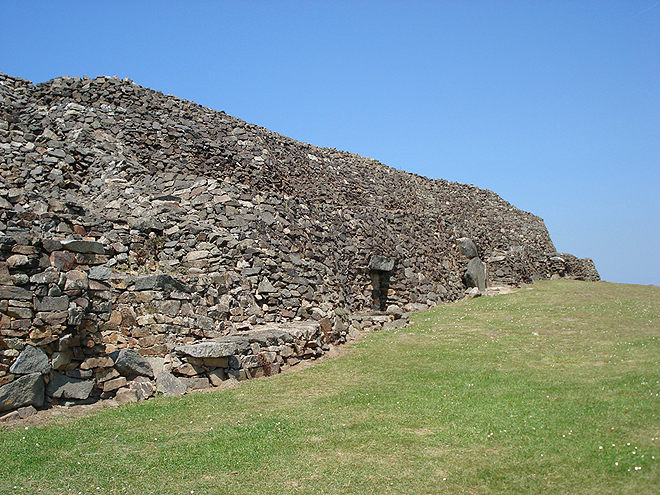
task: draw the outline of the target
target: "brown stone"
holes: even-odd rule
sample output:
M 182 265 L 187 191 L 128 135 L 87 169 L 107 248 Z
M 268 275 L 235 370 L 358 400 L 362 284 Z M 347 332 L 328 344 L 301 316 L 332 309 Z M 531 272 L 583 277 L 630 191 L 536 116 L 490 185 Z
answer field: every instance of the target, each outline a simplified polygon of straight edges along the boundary
M 98 368 L 108 368 L 114 366 L 114 362 L 112 358 L 108 357 L 101 356 L 99 357 L 92 357 L 88 358 L 80 364 L 80 369 L 84 370 Z
M 138 349 L 138 352 L 143 356 L 163 356 L 168 352 L 166 344 L 159 344 L 151 347 Z
M 65 291 L 78 291 L 85 290 L 89 287 L 89 283 L 87 275 L 83 272 L 78 270 L 70 270 L 66 275 Z
M 127 382 L 126 378 L 122 376 L 108 380 L 103 383 L 103 391 L 106 392 L 116 390 L 122 387 L 126 386 Z
M 1 262 L 0 263 L 0 285 L 13 285 L 13 282 L 9 272 L 8 266 L 7 262 L 3 261 Z
M 224 371 L 221 369 L 217 369 L 213 371 L 208 373 L 208 377 L 210 382 L 214 387 L 218 387 L 222 385 L 223 381 L 226 379 L 226 375 Z
M 122 314 L 121 312 L 117 310 L 113 310 L 108 321 L 106 323 L 106 327 L 109 329 L 118 329 L 122 322 Z
M 73 268 L 75 260 L 75 256 L 73 253 L 66 251 L 53 251 L 50 255 L 50 261 L 51 265 L 61 270 L 66 271 L 70 270 Z
M 106 255 L 97 254 L 89 253 L 75 253 L 75 262 L 79 265 L 98 265 L 107 263 L 108 259 Z

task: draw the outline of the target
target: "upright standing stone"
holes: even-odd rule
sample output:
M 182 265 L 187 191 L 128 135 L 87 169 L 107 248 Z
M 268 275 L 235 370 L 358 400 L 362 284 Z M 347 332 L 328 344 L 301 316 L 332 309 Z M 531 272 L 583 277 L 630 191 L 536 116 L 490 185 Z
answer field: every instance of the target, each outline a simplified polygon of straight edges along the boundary
M 476 287 L 483 292 L 486 288 L 486 265 L 478 258 L 476 257 L 471 259 L 468 265 L 467 270 L 462 279 L 467 287 Z

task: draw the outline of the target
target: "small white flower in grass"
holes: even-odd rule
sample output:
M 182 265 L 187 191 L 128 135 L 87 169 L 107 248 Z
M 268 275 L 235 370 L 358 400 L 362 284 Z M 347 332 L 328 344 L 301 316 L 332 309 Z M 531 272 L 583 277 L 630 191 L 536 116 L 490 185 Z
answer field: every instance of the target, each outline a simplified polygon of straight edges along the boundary
M 640 466 L 636 466 L 635 469 L 635 471 L 641 470 L 643 468 Z
M 617 462 L 615 462 L 615 466 L 618 466 L 620 464 Z
M 603 446 L 599 446 L 599 450 L 603 450 Z

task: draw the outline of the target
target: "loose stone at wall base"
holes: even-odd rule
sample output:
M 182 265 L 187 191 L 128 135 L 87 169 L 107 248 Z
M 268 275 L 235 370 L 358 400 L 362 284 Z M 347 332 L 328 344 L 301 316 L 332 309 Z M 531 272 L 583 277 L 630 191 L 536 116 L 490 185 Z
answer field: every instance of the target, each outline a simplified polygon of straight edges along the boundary
M 15 409 L 22 406 L 31 405 L 38 408 L 44 405 L 45 401 L 45 387 L 42 375 L 38 372 L 33 374 L 25 375 L 7 384 L 0 387 L 0 412 Z
M 138 375 L 147 376 L 153 378 L 154 376 L 153 370 L 149 361 L 139 354 L 137 351 L 129 349 L 123 349 L 119 352 L 114 367 L 123 374 L 128 376 L 131 375 Z
M 53 373 L 46 390 L 47 395 L 55 398 L 72 399 L 76 399 L 83 400 L 88 398 L 94 387 L 94 380 L 87 380 L 77 379 L 58 373 Z

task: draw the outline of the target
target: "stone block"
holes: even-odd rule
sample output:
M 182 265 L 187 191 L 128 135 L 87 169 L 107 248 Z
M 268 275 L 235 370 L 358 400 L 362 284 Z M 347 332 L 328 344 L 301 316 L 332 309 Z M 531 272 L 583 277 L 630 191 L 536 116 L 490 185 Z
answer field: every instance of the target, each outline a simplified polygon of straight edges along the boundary
M 39 373 L 34 373 L 29 375 L 24 375 L 13 381 L 0 387 L 0 412 L 16 409 L 23 406 L 31 405 L 35 407 L 40 407 L 44 405 L 45 401 L 45 387 L 42 375 Z
M 212 386 L 217 387 L 221 386 L 224 381 L 226 380 L 226 376 L 225 372 L 221 369 L 216 369 L 216 370 L 209 372 L 208 375 L 209 380 Z
M 388 272 L 393 270 L 395 259 L 387 257 L 375 255 L 371 259 L 369 265 L 370 270 L 379 271 L 384 271 Z
M 473 241 L 469 238 L 463 237 L 456 240 L 457 247 L 461 255 L 469 259 L 472 259 L 478 256 L 477 248 Z
M 80 291 L 85 290 L 89 288 L 89 282 L 86 273 L 79 270 L 72 270 L 66 273 L 66 281 L 65 285 L 64 290 L 69 291 Z
M 69 301 L 69 297 L 65 295 L 64 296 L 54 297 L 49 296 L 39 297 L 35 297 L 34 300 L 35 310 L 38 312 L 65 311 L 68 311 Z
M 7 285 L 0 285 L 0 299 L 13 300 L 19 300 L 21 301 L 32 300 L 33 296 L 32 292 L 27 290 L 20 287 L 11 286 Z
M 108 380 L 103 383 L 103 391 L 106 392 L 116 390 L 122 387 L 126 386 L 127 382 L 126 378 L 122 376 L 116 378 Z
M 185 382 L 168 372 L 163 370 L 160 373 L 157 380 L 157 391 L 161 393 L 166 397 L 174 397 L 183 395 L 187 391 L 187 386 Z
M 47 388 L 47 395 L 48 395 L 54 398 L 75 399 L 83 400 L 88 398 L 94 387 L 94 381 L 79 379 L 57 373 L 53 373 Z
M 174 291 L 178 291 L 188 293 L 192 292 L 188 286 L 176 280 L 168 274 L 160 274 L 159 275 L 155 275 L 138 278 L 135 282 L 134 290 L 137 291 L 151 290 Z
M 25 347 L 9 370 L 11 373 L 24 375 L 37 373 L 46 374 L 51 371 L 51 366 L 47 354 L 40 348 L 29 345 Z
M 122 349 L 119 353 L 114 367 L 121 373 L 126 376 L 133 375 L 138 375 L 147 376 L 152 378 L 154 377 L 153 370 L 150 363 L 141 355 L 137 351 L 130 349 Z
M 76 253 L 88 253 L 104 255 L 105 254 L 105 250 L 102 244 L 98 242 L 94 241 L 76 240 L 68 240 L 60 242 L 64 250 Z
M 51 266 L 63 271 L 67 271 L 73 268 L 75 262 L 75 258 L 74 254 L 67 251 L 52 251 L 49 258 Z
M 201 358 L 220 358 L 230 356 L 234 354 L 238 351 L 238 345 L 233 342 L 203 342 L 203 343 L 181 346 L 176 346 L 175 351 L 192 357 Z

